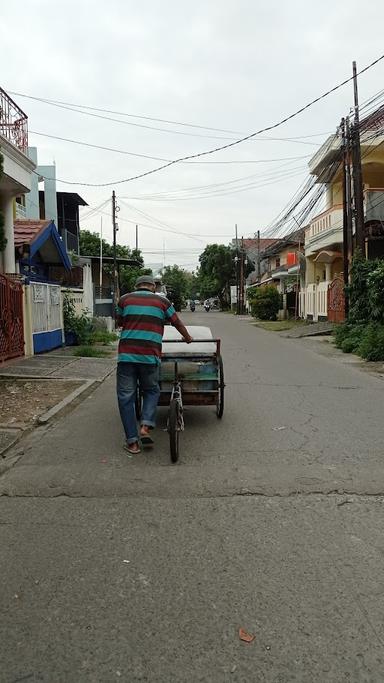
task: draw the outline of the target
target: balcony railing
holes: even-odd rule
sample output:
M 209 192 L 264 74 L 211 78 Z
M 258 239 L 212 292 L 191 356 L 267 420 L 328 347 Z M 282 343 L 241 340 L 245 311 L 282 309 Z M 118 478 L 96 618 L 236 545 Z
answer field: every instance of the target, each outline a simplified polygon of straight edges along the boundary
M 62 238 L 66 247 L 67 251 L 71 251 L 78 255 L 79 251 L 79 238 L 77 234 L 74 234 L 65 229 L 63 230 L 62 231 Z
M 314 218 L 310 224 L 309 229 L 306 233 L 306 241 L 310 241 L 318 236 L 320 236 L 324 233 L 333 229 L 338 229 L 342 228 L 343 212 L 342 205 L 336 205 Z
M 305 240 L 306 244 L 315 240 L 328 232 L 335 230 L 342 230 L 343 224 L 343 209 L 342 205 L 336 205 L 314 218 L 305 232 Z M 364 209 L 365 223 L 384 223 L 384 188 L 370 188 L 364 191 Z
M 28 143 L 28 117 L 9 96 L 1 87 L 0 90 L 0 134 L 2 135 L 25 154 L 27 153 Z
M 26 219 L 26 207 L 22 204 L 18 202 L 15 202 L 15 207 L 16 219 Z

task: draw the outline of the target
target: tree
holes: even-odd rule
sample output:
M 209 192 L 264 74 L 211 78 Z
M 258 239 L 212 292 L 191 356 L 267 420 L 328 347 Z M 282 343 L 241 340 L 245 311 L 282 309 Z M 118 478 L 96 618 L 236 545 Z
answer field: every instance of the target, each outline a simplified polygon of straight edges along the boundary
M 100 238 L 99 234 L 91 232 L 87 230 L 81 230 L 79 238 L 80 254 L 84 256 L 100 256 Z M 128 258 L 132 257 L 135 258 L 131 252 L 130 247 L 117 244 L 116 247 L 116 255 L 119 257 Z M 102 250 L 104 256 L 113 257 L 113 246 L 104 239 L 102 241 Z
M 176 265 L 171 266 L 165 266 L 162 272 L 162 279 L 177 311 L 180 311 L 189 291 L 189 273 L 183 269 Z
M 7 242 L 7 240 L 5 236 L 4 223 L 5 225 L 4 217 L 2 211 L 0 211 L 0 252 L 4 252 Z M 3 174 L 3 157 L 1 153 L 0 154 L 0 181 Z
M 120 287 L 122 294 L 133 291 L 136 279 L 141 275 L 148 274 L 152 274 L 151 270 L 144 267 L 144 260 L 140 250 L 132 250 L 127 246 L 116 244 L 116 256 L 122 258 L 131 258 L 136 260 L 140 264 L 137 266 L 120 266 Z M 84 256 L 100 256 L 100 235 L 86 230 L 81 230 L 79 239 L 80 249 L 80 254 Z M 103 256 L 109 257 L 113 257 L 113 246 L 103 239 L 102 244 Z M 105 272 L 111 275 L 113 270 L 111 265 L 103 265 Z
M 200 292 L 204 298 L 213 297 L 218 297 L 221 308 L 227 307 L 230 299 L 230 286 L 236 283 L 236 266 L 235 257 L 237 253 L 236 250 L 229 246 L 221 244 L 212 244 L 207 246 L 199 258 L 200 263 L 199 278 Z M 249 262 L 245 267 L 244 278 L 253 270 L 253 265 Z
M 148 268 L 142 267 L 122 267 L 120 270 L 120 280 L 121 294 L 125 294 L 134 291 L 137 278 L 143 275 L 152 275 L 152 270 Z

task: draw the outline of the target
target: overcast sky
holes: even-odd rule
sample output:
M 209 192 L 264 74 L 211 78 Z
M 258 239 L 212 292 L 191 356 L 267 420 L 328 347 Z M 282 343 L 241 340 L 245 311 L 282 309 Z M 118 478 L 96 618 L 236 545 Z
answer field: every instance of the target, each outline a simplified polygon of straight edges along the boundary
M 139 3 L 128 0 L 56 0 L 20 0 L 16 8 L 2 2 L 0 25 L 1 62 L 1 85 L 5 90 L 132 114 L 233 131 L 229 133 L 108 114 L 123 124 L 62 109 L 14 95 L 15 99 L 29 116 L 29 130 L 160 158 L 172 159 L 210 149 L 275 122 L 349 76 L 353 58 L 362 69 L 383 52 L 384 3 L 380 0 L 312 3 L 302 0 L 260 2 L 256 0 L 149 0 Z M 237 222 L 240 235 L 251 236 L 272 221 L 306 177 L 308 158 L 348 111 L 354 101 L 351 83 L 264 138 L 302 137 L 297 141 L 258 139 L 203 158 L 204 163 L 179 164 L 151 176 L 115 186 L 120 208 L 118 241 L 133 246 L 136 220 L 139 224 L 140 244 L 148 264 L 161 263 L 165 247 L 165 261 L 192 269 L 207 242 L 230 242 Z M 30 133 L 30 144 L 38 147 L 39 164 L 56 163 L 58 178 L 78 182 L 74 187 L 58 183 L 59 190 L 77 191 L 93 209 L 109 198 L 113 187 L 90 188 L 79 184 L 117 181 L 159 166 L 161 162 L 80 146 Z M 361 103 L 384 87 L 384 61 L 359 78 Z M 100 230 L 100 212 L 82 221 L 82 227 L 96 231 Z M 103 208 L 103 227 L 106 238 L 111 238 L 110 204 Z M 165 232 L 166 227 L 192 237 Z M 230 161 L 263 163 L 221 163 Z

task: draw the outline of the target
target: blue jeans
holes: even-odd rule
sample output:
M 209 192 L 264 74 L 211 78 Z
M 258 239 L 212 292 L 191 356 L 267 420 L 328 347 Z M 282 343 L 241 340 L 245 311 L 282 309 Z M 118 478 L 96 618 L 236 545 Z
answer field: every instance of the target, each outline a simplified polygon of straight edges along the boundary
M 120 414 L 128 444 L 131 444 L 139 440 L 135 407 L 136 394 L 138 382 L 143 398 L 141 424 L 151 427 L 155 427 L 156 415 L 157 406 L 160 394 L 159 381 L 159 365 L 139 363 L 120 362 L 117 366 L 117 395 Z

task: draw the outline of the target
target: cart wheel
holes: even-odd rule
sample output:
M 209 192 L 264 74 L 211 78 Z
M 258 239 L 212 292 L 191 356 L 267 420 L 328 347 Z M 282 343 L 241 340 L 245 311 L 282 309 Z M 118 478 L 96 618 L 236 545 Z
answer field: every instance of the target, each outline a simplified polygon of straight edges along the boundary
M 223 417 L 224 409 L 224 390 L 225 386 L 224 379 L 223 363 L 222 358 L 219 354 L 218 359 L 218 395 L 216 408 L 216 412 L 217 418 L 221 419 Z
M 173 399 L 170 404 L 169 409 L 168 422 L 168 426 L 170 445 L 170 454 L 172 463 L 176 463 L 179 458 L 179 438 L 180 430 L 179 432 L 180 422 L 180 405 L 177 400 Z
M 136 392 L 135 405 L 136 419 L 139 421 L 141 417 L 142 413 L 142 397 L 139 386 L 138 384 Z

